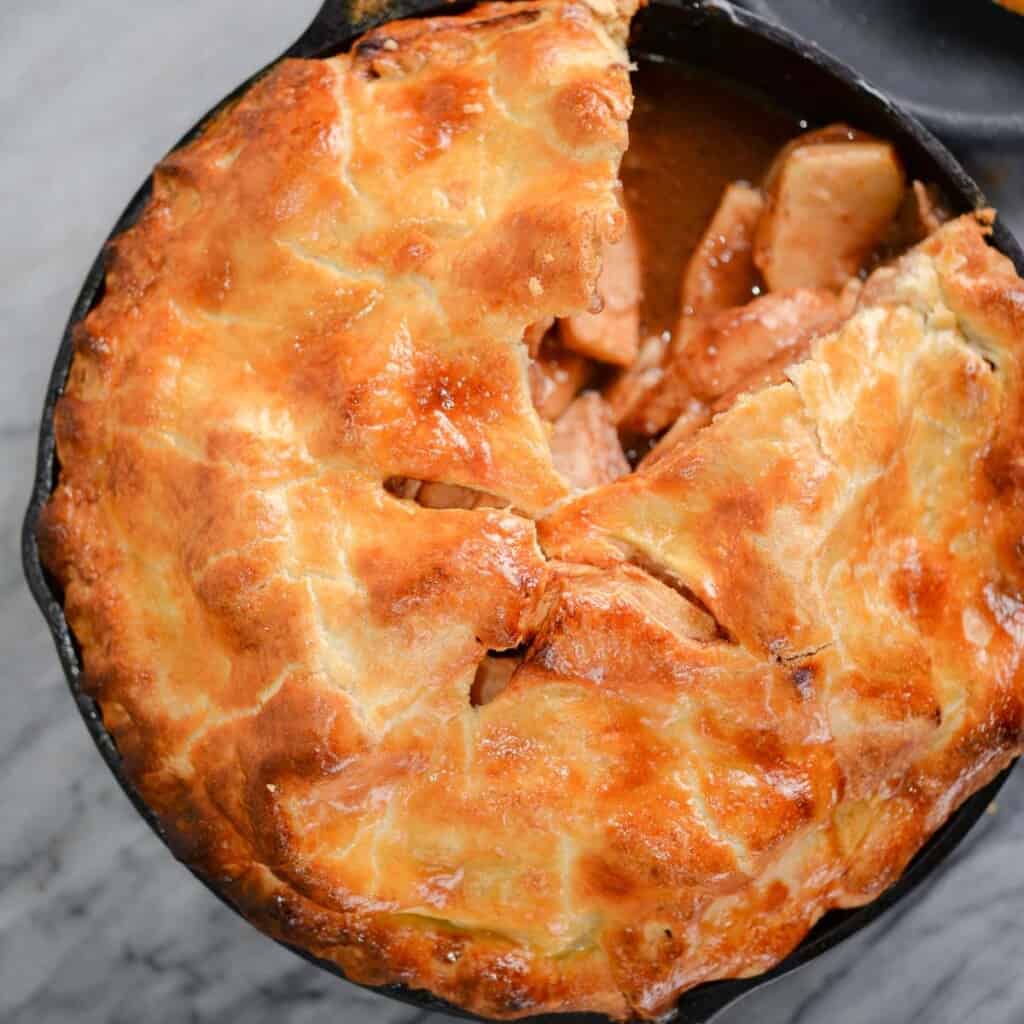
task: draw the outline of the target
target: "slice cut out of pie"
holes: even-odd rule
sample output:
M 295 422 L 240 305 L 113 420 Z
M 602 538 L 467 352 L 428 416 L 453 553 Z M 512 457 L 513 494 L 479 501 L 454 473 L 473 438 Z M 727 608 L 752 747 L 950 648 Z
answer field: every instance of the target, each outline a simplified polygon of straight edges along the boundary
M 587 397 L 588 448 L 566 448 L 567 480 L 552 461 L 552 431 L 531 404 L 526 333 L 535 325 L 593 312 L 603 248 L 623 236 L 617 179 L 631 105 L 626 51 L 629 4 L 541 0 L 380 27 L 339 58 L 282 64 L 155 173 L 153 200 L 113 248 L 104 298 L 83 324 L 57 422 L 61 475 L 39 535 L 83 655 L 85 677 L 137 787 L 159 816 L 175 850 L 266 931 L 340 965 L 354 980 L 427 989 L 466 1009 L 502 1019 L 562 1009 L 654 1018 L 698 982 L 759 973 L 786 955 L 828 908 L 865 903 L 894 881 L 931 831 L 1022 749 L 1024 283 L 986 241 L 984 219 L 960 217 L 866 281 L 854 314 L 777 383 L 746 395 L 655 461 L 632 473 L 606 446 L 611 414 Z

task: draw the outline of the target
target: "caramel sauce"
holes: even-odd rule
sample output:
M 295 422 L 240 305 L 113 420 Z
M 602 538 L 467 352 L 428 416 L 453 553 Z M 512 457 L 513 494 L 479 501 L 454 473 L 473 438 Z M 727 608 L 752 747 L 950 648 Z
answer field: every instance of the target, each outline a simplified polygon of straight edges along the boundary
M 632 77 L 636 103 L 630 123 L 630 142 L 621 170 L 626 205 L 633 218 L 639 238 L 644 279 L 644 294 L 641 310 L 641 337 L 673 330 L 678 319 L 680 282 L 688 259 L 712 217 L 725 186 L 736 179 L 759 183 L 779 149 L 801 130 L 796 119 L 723 82 L 677 65 L 644 61 Z

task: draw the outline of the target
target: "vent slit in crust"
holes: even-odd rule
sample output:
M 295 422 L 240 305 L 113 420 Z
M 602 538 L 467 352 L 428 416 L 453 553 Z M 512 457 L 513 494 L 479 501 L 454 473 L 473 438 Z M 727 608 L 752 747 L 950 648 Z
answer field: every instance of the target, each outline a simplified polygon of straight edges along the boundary
M 706 603 L 667 566 L 659 564 L 651 557 L 638 550 L 632 550 L 628 556 L 629 563 L 637 567 L 677 593 L 701 612 L 713 621 L 715 632 L 718 638 L 728 643 L 736 643 L 735 639 Z
M 395 476 L 384 481 L 384 489 L 397 498 L 414 501 L 422 507 L 441 509 L 507 508 L 509 503 L 496 495 L 460 485 L 436 481 L 427 481 Z
M 470 702 L 473 707 L 478 707 L 489 703 L 507 688 L 513 675 L 525 657 L 529 645 L 524 643 L 513 649 L 501 651 L 488 651 L 478 666 L 470 691 Z

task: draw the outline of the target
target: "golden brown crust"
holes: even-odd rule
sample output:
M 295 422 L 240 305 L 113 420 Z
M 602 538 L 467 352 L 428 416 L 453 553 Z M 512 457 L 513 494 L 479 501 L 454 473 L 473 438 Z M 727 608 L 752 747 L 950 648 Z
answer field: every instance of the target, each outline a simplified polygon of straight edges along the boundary
M 528 325 L 589 308 L 603 245 L 622 228 L 614 187 L 631 102 L 623 51 L 625 7 L 528 2 L 377 29 L 344 58 L 279 66 L 201 138 L 158 168 L 153 203 L 114 247 L 105 298 L 83 327 L 57 424 L 62 479 L 41 521 L 40 540 L 83 654 L 86 678 L 137 786 L 161 819 L 175 848 L 265 930 L 337 963 L 359 982 L 405 982 L 492 1017 L 586 1008 L 620 1017 L 658 1015 L 690 984 L 763 970 L 784 955 L 828 907 L 867 900 L 895 877 L 926 835 L 1019 749 L 1021 623 L 1021 285 L 971 220 L 952 223 L 863 293 L 858 314 L 779 385 L 747 398 L 646 470 L 569 500 L 528 391 L 523 334 Z M 426 507 L 385 487 L 393 478 L 453 485 L 487 497 L 470 508 Z M 488 651 L 530 647 L 507 681 L 474 707 L 470 691 Z
M 280 64 L 194 143 L 164 160 L 143 218 L 113 244 L 104 300 L 79 331 L 74 364 L 56 419 L 63 476 L 40 526 L 46 561 L 65 586 L 67 615 L 82 646 L 87 678 L 134 779 L 169 831 L 174 847 L 268 930 L 338 962 L 358 981 L 403 980 L 494 1016 L 578 1005 L 625 1012 L 602 955 L 581 953 L 569 968 L 545 955 L 573 939 L 562 897 L 548 842 L 533 836 L 506 869 L 484 842 L 520 802 L 514 791 L 474 795 L 486 780 L 487 748 L 468 690 L 486 650 L 513 648 L 531 633 L 548 572 L 527 517 L 491 508 L 435 508 L 393 496 L 383 485 L 395 478 L 458 486 L 536 514 L 567 493 L 528 391 L 524 329 L 590 307 L 603 248 L 623 231 L 616 181 L 631 103 L 623 40 L 629 10 L 570 2 L 480 6 L 465 16 L 386 25 L 334 60 Z M 470 851 L 451 827 L 463 809 Z
M 867 283 L 858 313 L 839 331 L 813 344 L 811 359 L 788 370 L 791 381 L 742 399 L 690 441 L 681 443 L 635 475 L 577 499 L 542 523 L 542 542 L 549 555 L 611 567 L 628 560 L 651 566 L 704 603 L 739 646 L 782 668 L 808 708 L 818 708 L 827 721 L 828 747 L 841 778 L 840 799 L 816 826 L 830 833 L 829 885 L 811 901 L 817 908 L 865 903 L 894 881 L 923 841 L 964 797 L 990 779 L 1021 749 L 1019 609 L 1021 510 L 1019 480 L 1021 408 L 1020 373 L 1024 320 L 1020 283 L 1008 261 L 987 246 L 979 222 L 962 217 Z M 780 926 L 807 910 L 802 867 L 789 865 L 790 888 Z

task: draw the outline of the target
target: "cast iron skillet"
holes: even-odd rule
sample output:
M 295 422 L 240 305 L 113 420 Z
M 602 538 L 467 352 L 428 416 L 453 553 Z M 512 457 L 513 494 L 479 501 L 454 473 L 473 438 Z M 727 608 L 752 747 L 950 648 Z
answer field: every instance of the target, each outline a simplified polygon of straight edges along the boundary
M 813 46 L 719 0 L 654 0 L 635 19 L 631 42 L 633 57 L 679 61 L 729 79 L 771 98 L 812 125 L 841 119 L 895 142 L 913 175 L 939 184 L 963 212 L 985 204 L 980 191 L 947 150 L 914 119 L 906 115 L 847 68 Z M 23 529 L 23 563 L 29 586 L 50 628 L 73 696 L 102 756 L 140 814 L 163 840 L 163 829 L 123 771 L 117 748 L 102 722 L 98 706 L 82 692 L 80 654 L 63 613 L 61 590 L 41 566 L 35 534 L 39 514 L 57 480 L 53 416 L 55 404 L 63 389 L 72 355 L 72 330 L 103 295 L 104 256 L 99 253 L 74 304 L 56 359 L 42 413 L 36 478 Z M 898 882 L 870 905 L 854 910 L 829 912 L 785 961 L 759 978 L 709 983 L 684 994 L 672 1019 L 680 1024 L 703 1024 L 752 989 L 792 971 L 861 929 L 910 892 L 956 847 L 986 808 L 1010 770 L 963 804 L 917 855 Z M 292 57 L 322 57 L 344 50 L 361 31 L 397 17 L 461 10 L 469 5 L 443 5 L 434 0 L 379 0 L 368 9 L 357 0 L 327 0 L 309 28 L 284 55 Z M 422 991 L 392 985 L 377 991 L 420 1008 L 445 1012 L 467 1019 L 479 1019 Z M 133 224 L 149 196 L 151 183 L 144 183 L 111 231 L 111 237 Z M 1008 233 L 997 225 L 992 241 L 1024 271 L 1024 254 Z M 597 1024 L 605 1019 L 590 1013 L 529 1018 L 535 1023 Z M 340 977 L 340 969 L 292 946 L 288 949 Z M 181 140 L 186 142 L 200 130 L 212 111 Z M 245 89 L 251 78 L 216 108 Z
M 1024 18 L 992 2 L 952 3 L 933 0 L 752 0 L 740 0 L 743 6 L 816 41 L 869 75 L 893 98 L 949 141 L 960 143 L 1024 143 Z

